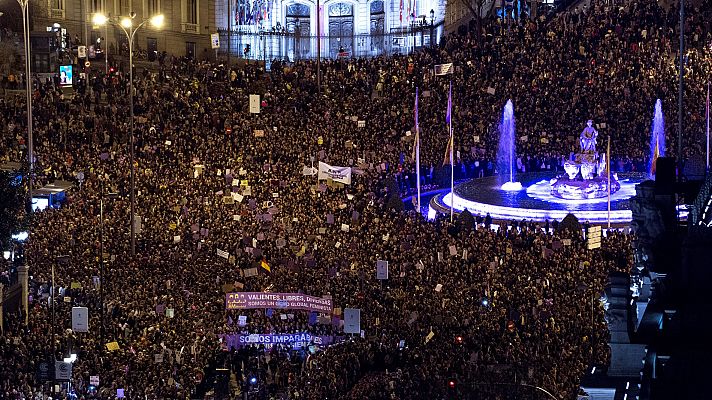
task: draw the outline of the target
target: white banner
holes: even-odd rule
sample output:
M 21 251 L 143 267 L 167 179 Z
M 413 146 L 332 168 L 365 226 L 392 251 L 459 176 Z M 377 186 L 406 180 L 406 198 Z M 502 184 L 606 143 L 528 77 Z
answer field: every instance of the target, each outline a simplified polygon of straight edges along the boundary
M 229 259 L 229 252 L 221 250 L 222 249 L 217 249 L 217 255 L 225 259 Z
M 88 332 L 88 307 L 72 307 L 72 330 L 75 332 Z
M 436 76 L 450 74 L 454 71 L 453 64 L 451 63 L 447 63 L 445 64 L 439 64 L 434 66 L 435 74 Z
M 99 376 L 90 376 L 90 385 L 97 386 L 99 386 L 100 380 L 99 381 Z
M 249 111 L 250 113 L 259 114 L 260 112 L 260 96 L 257 94 L 250 94 L 249 97 Z
M 318 180 L 332 179 L 333 181 L 345 184 L 351 184 L 351 174 L 352 172 L 351 167 L 346 167 L 332 166 L 328 164 L 324 163 L 320 161 L 319 163 Z

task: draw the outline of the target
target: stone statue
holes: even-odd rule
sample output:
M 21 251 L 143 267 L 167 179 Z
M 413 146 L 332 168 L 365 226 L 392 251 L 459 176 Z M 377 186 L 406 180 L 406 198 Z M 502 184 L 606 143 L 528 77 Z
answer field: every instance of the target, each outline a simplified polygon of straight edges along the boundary
M 592 127 L 593 123 L 592 119 L 587 121 L 587 126 L 582 132 L 580 136 L 580 144 L 582 153 L 587 153 L 591 154 L 596 152 L 596 146 L 597 142 L 596 140 L 598 133 L 596 129 Z

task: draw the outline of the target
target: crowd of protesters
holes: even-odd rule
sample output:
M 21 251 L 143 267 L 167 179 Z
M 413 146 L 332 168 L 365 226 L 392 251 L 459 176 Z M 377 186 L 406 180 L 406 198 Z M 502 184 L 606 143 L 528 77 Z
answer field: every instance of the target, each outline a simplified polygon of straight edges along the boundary
M 36 376 L 39 363 L 74 355 L 71 392 L 82 398 L 116 398 L 120 388 L 127 398 L 186 398 L 204 395 L 217 367 L 229 370 L 231 393 L 248 392 L 253 398 L 328 399 L 404 399 L 457 397 L 474 390 L 496 398 L 521 398 L 514 389 L 497 387 L 495 383 L 530 384 L 544 388 L 559 398 L 574 398 L 586 367 L 608 364 L 608 335 L 600 296 L 608 273 L 632 268 L 631 236 L 611 231 L 599 250 L 588 250 L 580 230 L 523 221 L 499 221 L 495 230 L 489 218 L 426 221 L 418 212 L 403 213 L 396 177 L 413 179 L 414 95 L 419 88 L 421 155 L 425 176 L 439 173 L 447 140 L 445 117 L 449 78 L 453 85 L 453 119 L 459 163 L 466 170 L 492 164 L 498 139 L 497 125 L 503 104 L 514 99 L 522 170 L 552 169 L 578 147 L 576 138 L 587 118 L 606 125 L 599 139 L 611 134 L 618 169 L 638 170 L 645 165 L 654 100 L 661 97 L 667 113 L 667 132 L 673 132 L 675 83 L 674 10 L 666 11 L 650 1 L 623 7 L 598 6 L 582 14 L 512 25 L 509 29 L 491 20 L 481 32 L 447 36 L 439 49 L 409 55 L 322 63 L 322 88 L 317 87 L 315 62 L 302 62 L 289 66 L 274 62 L 268 74 L 257 64 L 229 70 L 212 63 L 168 58 L 157 73 L 135 73 L 135 183 L 137 226 L 135 256 L 131 255 L 128 79 L 124 72 L 80 81 L 69 99 L 51 82 L 34 83 L 35 187 L 59 179 L 75 181 L 62 208 L 35 212 L 25 254 L 31 274 L 28 325 L 21 314 L 7 313 L 0 343 L 0 398 L 45 398 L 55 387 Z M 699 154 L 704 76 L 710 68 L 709 3 L 690 19 L 688 32 L 693 48 L 688 60 L 684 148 L 686 158 Z M 314 320 L 308 312 L 274 310 L 226 311 L 226 291 L 299 292 L 332 299 L 336 312 Z M 311 352 L 283 348 L 228 348 L 222 335 L 240 333 L 299 333 L 334 336 L 342 342 Z M 20 161 L 26 156 L 24 101 L 17 96 L 0 100 L 0 161 Z M 302 171 L 317 161 L 355 167 L 352 185 L 332 185 Z M 344 308 L 360 308 L 362 335 L 343 335 Z M 71 331 L 71 307 L 89 307 L 89 333 Z M 454 62 L 457 72 L 445 78 L 431 75 L 432 63 Z M 389 280 L 376 280 L 376 260 L 389 261 Z M 261 95 L 260 114 L 249 113 L 249 94 Z M 89 387 L 90 376 L 100 376 L 99 387 Z

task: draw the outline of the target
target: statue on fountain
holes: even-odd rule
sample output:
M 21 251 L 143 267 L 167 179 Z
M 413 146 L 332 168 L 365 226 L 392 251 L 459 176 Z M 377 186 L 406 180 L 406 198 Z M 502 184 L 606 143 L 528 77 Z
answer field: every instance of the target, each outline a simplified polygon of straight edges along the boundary
M 552 195 L 564 199 L 579 200 L 599 198 L 607 196 L 609 191 L 613 193 L 620 189 L 620 185 L 615 174 L 611 175 L 611 179 L 609 183 L 607 175 L 605 155 L 599 155 L 596 150 L 598 132 L 593 126 L 593 120 L 588 120 L 586 126 L 580 136 L 581 152 L 575 155 L 574 159 L 565 162 L 564 167 L 565 172 L 552 181 Z
M 598 132 L 593 126 L 593 120 L 587 120 L 587 126 L 582 132 L 580 136 L 580 144 L 582 153 L 594 154 L 596 152 L 596 148 Z

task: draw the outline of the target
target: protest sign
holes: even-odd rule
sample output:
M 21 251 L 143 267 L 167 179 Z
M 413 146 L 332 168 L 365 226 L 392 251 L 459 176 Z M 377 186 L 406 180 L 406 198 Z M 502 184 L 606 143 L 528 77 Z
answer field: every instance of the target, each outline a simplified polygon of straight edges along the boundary
M 260 112 L 260 96 L 257 94 L 250 94 L 249 97 L 249 112 L 253 114 L 259 114 Z
M 360 309 L 356 309 L 346 308 L 344 311 L 344 333 L 355 334 L 359 334 L 361 330 L 360 323 Z
M 72 307 L 72 330 L 75 332 L 88 332 L 88 307 Z
M 388 271 L 389 273 L 388 266 L 389 265 L 388 261 L 382 260 L 378 260 L 377 263 L 377 267 L 376 276 L 378 280 L 387 280 L 388 278 Z

